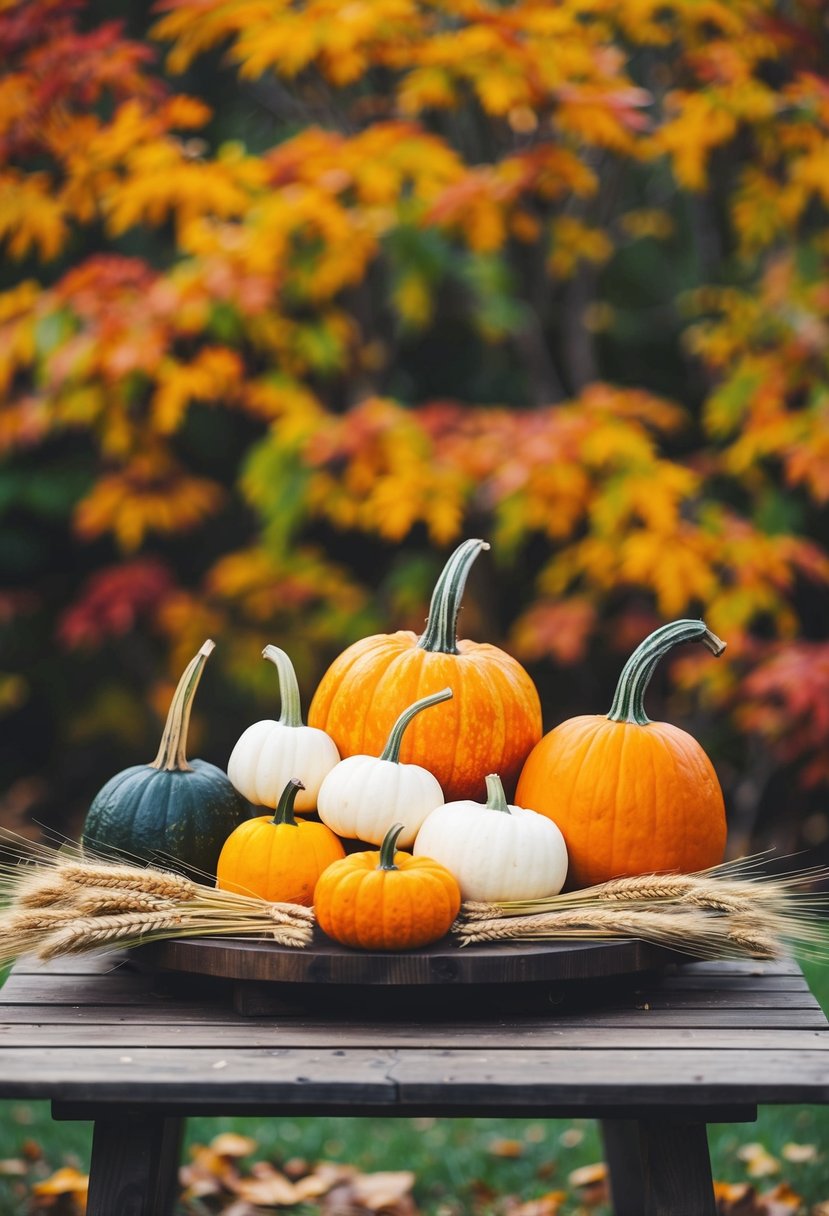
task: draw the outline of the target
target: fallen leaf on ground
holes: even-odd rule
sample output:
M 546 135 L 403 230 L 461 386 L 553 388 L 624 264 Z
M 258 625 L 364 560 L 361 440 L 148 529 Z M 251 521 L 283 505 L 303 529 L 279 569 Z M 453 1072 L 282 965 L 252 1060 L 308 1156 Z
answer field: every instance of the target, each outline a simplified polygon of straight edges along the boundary
M 763 1209 L 758 1206 L 756 1189 L 749 1183 L 731 1183 L 714 1181 L 714 1188 L 717 1216 L 764 1216 Z
M 358 1175 L 351 1184 L 356 1200 L 373 1212 L 379 1212 L 398 1204 L 411 1193 L 415 1180 L 415 1174 L 411 1171 L 399 1171 Z
M 513 1159 L 521 1157 L 524 1152 L 524 1145 L 520 1140 L 503 1138 L 498 1138 L 491 1141 L 488 1146 L 488 1152 L 493 1156 L 504 1158 Z
M 219 1156 L 235 1158 L 248 1156 L 257 1149 L 258 1143 L 255 1139 L 235 1133 L 229 1132 L 217 1135 L 210 1143 L 210 1149 Z
M 803 1163 L 812 1162 L 816 1160 L 818 1156 L 817 1146 L 812 1144 L 801 1144 L 790 1142 L 782 1146 L 781 1155 L 788 1161 L 794 1163 Z
M 561 1206 L 567 1199 L 567 1192 L 559 1191 L 551 1192 L 532 1200 L 523 1202 L 517 1199 L 514 1203 L 509 1200 L 503 1211 L 503 1216 L 559 1216 Z
M 51 1176 L 34 1185 L 32 1189 L 33 1204 L 30 1210 L 34 1213 L 50 1210 L 57 1216 L 58 1211 L 62 1216 L 82 1216 L 86 1209 L 89 1178 L 73 1167 L 63 1167 L 54 1172 Z
M 570 1186 L 578 1189 L 585 1186 L 592 1185 L 605 1180 L 607 1176 L 607 1168 L 604 1162 L 584 1166 L 574 1170 L 569 1174 L 568 1179 Z
M 562 1132 L 559 1138 L 559 1143 L 566 1148 L 572 1148 L 581 1144 L 584 1138 L 584 1132 L 578 1128 L 568 1128 Z
M 298 1203 L 295 1185 L 279 1171 L 272 1169 L 267 1175 L 261 1174 L 257 1177 L 241 1178 L 235 1184 L 233 1189 L 236 1195 L 249 1203 L 263 1207 L 292 1206 Z
M 34 1185 L 33 1190 L 34 1194 L 43 1196 L 69 1194 L 85 1196 L 88 1190 L 89 1182 L 88 1176 L 82 1174 L 76 1169 L 72 1167 L 63 1167 L 56 1171 L 46 1179 Z
M 179 1167 L 179 1182 L 183 1190 L 183 1200 L 203 1198 L 216 1194 L 223 1190 L 233 1191 L 240 1177 L 231 1157 L 218 1153 L 211 1147 L 195 1144 L 190 1149 L 191 1161 Z
M 569 1185 L 579 1191 L 578 1200 L 584 1208 L 591 1208 L 607 1201 L 609 1194 L 607 1168 L 605 1162 L 599 1162 L 582 1167 L 571 1172 L 568 1177 Z
M 737 1151 L 737 1157 L 746 1163 L 746 1173 L 753 1178 L 764 1177 L 779 1172 L 780 1168 L 780 1162 L 768 1152 L 763 1144 L 754 1142 L 741 1146 Z
M 803 1199 L 785 1182 L 781 1182 L 770 1191 L 762 1193 L 759 1198 L 765 1216 L 793 1216 L 801 1210 Z

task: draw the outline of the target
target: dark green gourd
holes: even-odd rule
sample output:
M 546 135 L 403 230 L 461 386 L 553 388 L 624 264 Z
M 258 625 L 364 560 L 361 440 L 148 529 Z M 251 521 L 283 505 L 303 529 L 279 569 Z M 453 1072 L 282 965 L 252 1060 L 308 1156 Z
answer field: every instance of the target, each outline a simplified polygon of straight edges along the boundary
M 221 846 L 235 827 L 249 816 L 250 808 L 219 767 L 199 759 L 186 760 L 186 744 L 192 701 L 206 660 L 215 646 L 209 639 L 187 666 L 173 695 L 158 754 L 150 764 L 132 766 L 113 776 L 94 797 L 83 826 L 82 842 L 85 849 L 97 854 L 170 866 L 198 877 L 200 871 L 214 877 Z

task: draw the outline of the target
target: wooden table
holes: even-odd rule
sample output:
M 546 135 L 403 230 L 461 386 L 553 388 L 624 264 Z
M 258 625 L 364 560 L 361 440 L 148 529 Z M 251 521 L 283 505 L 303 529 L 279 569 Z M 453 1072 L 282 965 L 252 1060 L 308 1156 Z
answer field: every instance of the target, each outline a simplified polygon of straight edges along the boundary
M 553 994 L 559 1004 L 523 1013 L 438 1014 L 423 1021 L 401 1012 L 379 1021 L 368 1006 L 361 1016 L 319 1012 L 252 1018 L 235 1012 L 226 986 L 203 991 L 191 976 L 178 992 L 114 954 L 65 959 L 46 968 L 21 960 L 0 993 L 0 1097 L 52 1100 L 54 1118 L 95 1120 L 88 1216 L 161 1216 L 172 1208 L 184 1117 L 193 1114 L 286 1114 L 596 1117 L 601 1120 L 617 1216 L 714 1216 L 706 1123 L 750 1120 L 763 1103 L 829 1103 L 829 1026 L 795 963 L 701 963 L 677 966 L 590 994 L 589 1002 Z

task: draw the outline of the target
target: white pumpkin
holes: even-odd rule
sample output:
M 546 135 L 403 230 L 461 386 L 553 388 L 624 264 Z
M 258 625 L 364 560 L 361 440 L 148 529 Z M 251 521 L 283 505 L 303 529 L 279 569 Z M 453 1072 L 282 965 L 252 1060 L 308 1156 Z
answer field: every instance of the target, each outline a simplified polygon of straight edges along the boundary
M 354 755 L 341 760 L 326 776 L 319 791 L 317 806 L 320 820 L 339 836 L 381 845 L 390 827 L 398 823 L 404 825 L 396 844 L 400 848 L 411 846 L 424 819 L 444 801 L 443 791 L 435 776 L 420 765 L 401 763 L 398 758 L 402 736 L 409 722 L 422 710 L 452 697 L 452 690 L 448 688 L 419 700 L 404 710 L 395 723 L 381 756 Z
M 282 711 L 278 720 L 261 720 L 245 730 L 234 747 L 227 765 L 228 777 L 235 788 L 253 804 L 275 808 L 281 793 L 291 779 L 298 779 L 304 787 L 297 795 L 295 809 L 301 812 L 314 810 L 319 789 L 325 776 L 339 762 L 339 752 L 333 740 L 320 729 L 303 725 L 298 684 L 291 660 L 284 651 L 271 644 L 263 649 L 263 656 L 277 667 Z
M 436 808 L 427 818 L 418 832 L 413 851 L 414 855 L 428 856 L 444 865 L 458 881 L 464 900 L 495 902 L 542 898 L 559 893 L 567 876 L 568 858 L 564 836 L 553 821 L 533 810 L 507 804 L 500 778 L 495 773 L 486 777 L 487 803 L 482 804 L 469 800 L 455 801 Z

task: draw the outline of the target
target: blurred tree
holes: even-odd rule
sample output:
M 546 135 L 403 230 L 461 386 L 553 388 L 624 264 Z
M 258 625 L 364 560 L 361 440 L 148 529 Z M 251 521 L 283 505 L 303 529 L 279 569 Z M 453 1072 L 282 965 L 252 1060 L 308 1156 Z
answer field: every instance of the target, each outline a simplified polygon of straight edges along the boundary
M 700 614 L 730 645 L 720 665 L 680 655 L 653 711 L 682 713 L 713 753 L 732 797 L 735 844 L 742 852 L 771 833 L 783 847 L 825 841 L 829 688 L 827 506 L 829 498 L 829 286 L 829 28 L 819 0 L 268 0 L 164 0 L 153 12 L 127 5 L 129 28 L 82 0 L 2 0 L 0 7 L 0 230 L 7 262 L 0 303 L 2 625 L 0 707 L 12 753 L 2 773 L 18 816 L 34 805 L 55 820 L 64 798 L 70 823 L 106 776 L 153 746 L 162 651 L 170 680 L 209 633 L 219 640 L 214 693 L 205 688 L 201 722 L 217 760 L 275 691 L 258 651 L 270 639 L 289 648 L 309 689 L 338 648 L 371 628 L 419 627 L 442 551 L 466 534 L 488 537 L 495 561 L 475 574 L 462 632 L 502 642 L 532 666 L 549 722 L 605 704 L 622 655 L 660 619 Z

